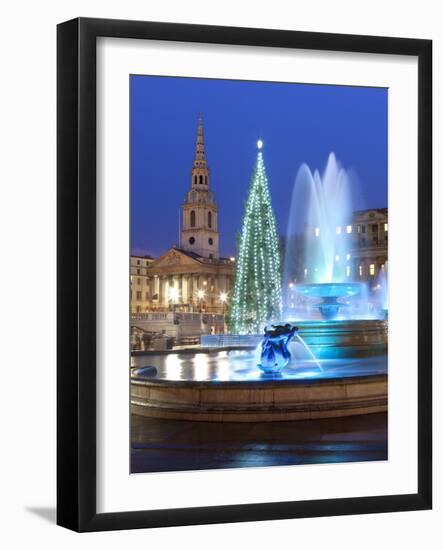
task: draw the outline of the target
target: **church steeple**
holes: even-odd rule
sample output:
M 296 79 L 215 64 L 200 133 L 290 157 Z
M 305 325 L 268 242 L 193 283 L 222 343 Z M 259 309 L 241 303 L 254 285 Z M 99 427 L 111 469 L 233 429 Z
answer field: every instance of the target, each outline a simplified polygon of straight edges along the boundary
M 201 112 L 200 114 L 199 112 L 198 123 L 197 139 L 196 146 L 196 154 L 195 156 L 194 167 L 201 167 L 206 166 L 205 152 L 204 147 L 204 143 L 203 128 Z
M 203 257 L 217 259 L 219 255 L 218 212 L 213 193 L 209 188 L 209 171 L 205 155 L 202 118 L 199 113 L 195 158 L 192 166 L 191 185 L 182 207 L 183 210 L 180 245 L 184 250 L 191 251 Z
M 199 113 L 198 124 L 196 147 L 195 158 L 192 171 L 192 187 L 202 190 L 208 190 L 209 186 L 209 172 L 205 155 L 204 140 L 202 118 L 201 113 Z

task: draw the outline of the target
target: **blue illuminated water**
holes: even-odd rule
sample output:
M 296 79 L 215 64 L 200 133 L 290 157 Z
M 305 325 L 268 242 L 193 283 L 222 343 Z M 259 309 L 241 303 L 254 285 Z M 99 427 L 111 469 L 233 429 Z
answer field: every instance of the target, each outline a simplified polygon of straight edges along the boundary
M 375 308 L 366 284 L 359 281 L 359 273 L 355 273 L 356 266 L 352 256 L 354 241 L 352 218 L 354 210 L 362 209 L 363 204 L 362 197 L 356 176 L 342 166 L 331 151 L 323 175 L 316 169 L 313 173 L 306 163 L 299 168 L 293 188 L 287 229 L 283 279 L 285 319 L 289 321 L 305 320 L 320 317 L 326 320 L 339 319 L 376 319 L 384 317 L 383 308 L 379 303 Z
M 145 378 L 151 380 L 230 382 L 259 381 L 268 380 L 257 367 L 256 351 L 252 350 L 239 350 L 235 351 L 223 351 L 207 353 L 198 352 L 192 353 L 174 353 L 131 357 L 131 373 L 132 377 Z M 288 366 L 283 369 L 278 380 L 313 380 L 386 374 L 387 370 L 387 356 L 376 356 L 376 357 L 352 359 L 328 359 L 322 360 L 320 369 L 318 362 L 313 359 L 301 358 L 291 361 Z M 156 372 L 152 369 L 144 370 L 144 367 L 156 367 Z

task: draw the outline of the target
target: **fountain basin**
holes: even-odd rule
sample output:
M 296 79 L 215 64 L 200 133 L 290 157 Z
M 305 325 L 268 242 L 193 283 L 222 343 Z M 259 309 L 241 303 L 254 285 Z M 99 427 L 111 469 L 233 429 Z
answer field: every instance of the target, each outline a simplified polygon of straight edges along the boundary
M 178 353 L 167 355 L 152 354 L 133 358 L 133 365 L 150 364 L 156 367 L 157 375 L 153 376 L 151 367 L 132 367 L 131 372 L 131 413 L 149 417 L 220 422 L 264 422 L 339 417 L 387 411 L 387 364 L 385 356 L 360 359 L 330 359 L 323 362 L 321 370 L 311 361 L 295 361 L 283 370 L 279 377 L 271 378 L 265 377 L 255 365 L 255 353 L 251 350 L 239 350 L 235 352 Z
M 299 293 L 309 297 L 320 298 L 323 300 L 314 307 L 318 308 L 324 320 L 332 320 L 337 317 L 341 308 L 345 308 L 346 304 L 337 301 L 340 298 L 356 296 L 362 290 L 362 283 L 310 283 L 306 284 L 297 285 L 296 289 Z
M 374 356 L 387 354 L 388 325 L 386 320 L 362 319 L 364 320 L 341 320 L 325 321 L 321 320 L 301 321 L 292 321 L 299 329 L 298 333 L 303 339 L 318 359 L 343 358 L 354 358 Z M 232 349 L 241 347 L 254 348 L 261 342 L 263 335 L 206 335 L 202 337 L 201 344 L 204 349 L 214 349 L 227 348 Z
M 307 283 L 297 285 L 296 288 L 297 292 L 311 297 L 328 298 L 338 298 L 347 296 L 348 297 L 358 294 L 361 291 L 362 283 Z
M 368 357 L 387 354 L 388 326 L 386 320 L 350 320 L 314 321 L 297 322 L 299 333 L 315 355 L 319 360 L 330 358 L 351 358 Z
M 368 376 L 312 380 L 266 380 L 260 383 L 249 381 L 235 383 L 225 382 L 193 382 L 154 380 L 135 378 L 131 379 L 131 413 L 149 417 L 198 421 L 227 422 L 261 422 L 327 418 L 357 415 L 387 411 L 387 375 L 372 375 Z

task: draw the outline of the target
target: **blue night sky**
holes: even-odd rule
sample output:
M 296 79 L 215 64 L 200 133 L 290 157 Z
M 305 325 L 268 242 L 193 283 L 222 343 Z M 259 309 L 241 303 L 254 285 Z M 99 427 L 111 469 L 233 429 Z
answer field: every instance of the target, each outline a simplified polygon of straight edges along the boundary
M 178 210 L 191 183 L 191 171 L 195 149 L 198 113 L 202 112 L 206 154 L 210 170 L 211 182 L 219 210 L 220 253 L 225 256 L 235 255 L 235 235 L 240 229 L 242 214 L 257 153 L 256 142 L 260 137 L 264 142 L 263 151 L 270 191 L 279 233 L 285 234 L 292 189 L 298 168 L 303 162 L 323 172 L 329 152 L 334 151 L 342 166 L 355 170 L 360 182 L 364 208 L 387 207 L 387 123 L 388 93 L 386 89 L 353 87 L 142 76 L 130 76 L 131 106 L 131 250 L 133 254 L 150 254 L 156 257 L 178 243 Z

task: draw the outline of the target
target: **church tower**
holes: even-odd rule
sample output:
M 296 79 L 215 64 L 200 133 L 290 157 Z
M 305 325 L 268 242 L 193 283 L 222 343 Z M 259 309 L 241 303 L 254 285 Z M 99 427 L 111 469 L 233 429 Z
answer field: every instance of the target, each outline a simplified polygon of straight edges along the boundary
M 203 257 L 219 259 L 218 214 L 214 196 L 210 188 L 210 176 L 205 155 L 202 120 L 201 115 L 199 115 L 195 158 L 191 174 L 191 186 L 185 198 L 182 208 L 181 248 L 186 251 L 193 252 Z

